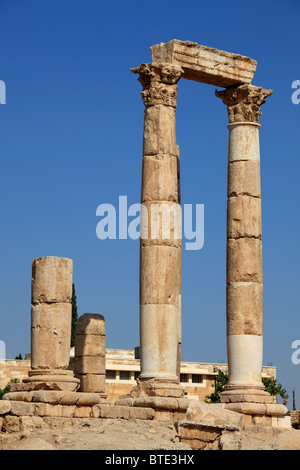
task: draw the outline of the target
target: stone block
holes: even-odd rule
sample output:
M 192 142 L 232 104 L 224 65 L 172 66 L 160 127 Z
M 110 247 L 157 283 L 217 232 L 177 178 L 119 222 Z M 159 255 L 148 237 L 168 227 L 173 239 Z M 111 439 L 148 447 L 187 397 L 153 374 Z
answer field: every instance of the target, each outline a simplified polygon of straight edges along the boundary
M 11 406 L 12 406 L 10 401 L 4 400 L 0 400 L 0 415 L 4 415 L 10 412 L 11 410 Z
M 175 110 L 172 106 L 156 105 L 145 108 L 144 117 L 143 150 L 143 155 L 159 155 L 163 154 L 176 156 L 177 154 L 176 134 L 175 115 Z
M 260 167 L 260 163 L 256 161 L 236 161 L 228 164 L 228 197 L 232 197 L 236 196 L 245 195 L 261 198 L 261 188 Z
M 18 401 L 14 402 L 11 402 L 11 413 L 12 415 L 21 416 L 33 416 L 35 413 L 35 404 L 33 403 L 29 403 Z
M 173 246 L 177 248 L 181 248 L 182 232 L 182 217 L 181 206 L 177 202 L 163 201 L 155 201 L 153 202 L 147 202 L 143 203 L 141 219 L 141 237 L 143 242 L 143 246 Z M 180 262 L 180 254 L 178 254 L 179 257 L 178 262 Z
M 227 214 L 227 238 L 242 238 L 247 237 L 252 238 L 261 238 L 262 234 L 261 221 L 261 202 L 260 198 L 245 196 L 241 196 L 237 197 L 231 197 L 228 199 Z
M 76 335 L 75 340 L 75 353 L 76 357 L 83 356 L 100 356 L 105 358 L 105 336 L 97 334 L 91 335 L 90 333 L 85 335 Z
M 179 202 L 179 160 L 177 156 L 165 154 L 157 154 L 155 155 L 144 155 L 142 175 L 142 192 L 141 201 L 142 203 L 154 201 L 164 201 Z
M 227 283 L 242 282 L 262 283 L 262 243 L 260 239 L 248 238 L 242 238 L 240 239 L 229 239 L 227 243 Z
M 203 424 L 209 426 L 230 426 L 234 428 L 239 428 L 241 425 L 241 417 L 238 413 L 218 407 L 211 405 L 199 402 L 191 399 L 186 413 L 186 421 L 196 423 Z
M 98 314 L 84 313 L 79 319 L 76 325 L 76 335 L 100 335 L 105 336 L 106 332 L 106 328 L 105 321 L 104 317 L 102 315 Z
M 129 419 L 133 419 L 150 420 L 154 418 L 155 412 L 153 409 L 149 408 L 138 408 L 130 407 L 129 410 Z
M 104 375 L 105 373 L 105 358 L 104 358 L 100 356 L 78 356 L 80 357 L 75 357 L 75 361 L 74 370 L 75 374 L 91 374 Z
M 228 126 L 230 131 L 229 140 L 229 150 L 228 159 L 229 163 L 236 161 L 251 161 L 260 162 L 259 134 L 260 125 L 253 123 L 235 123 Z
M 274 442 L 273 447 L 274 450 L 280 450 L 289 451 L 300 450 L 300 434 L 299 430 L 290 430 L 280 434 L 277 437 Z
M 32 369 L 64 369 L 68 367 L 70 359 L 71 316 L 72 308 L 71 303 L 55 303 L 51 304 L 41 303 L 33 306 L 31 313 L 31 352 L 32 360 L 31 365 Z
M 165 43 L 161 43 L 151 47 L 152 53 L 152 62 L 157 63 L 167 62 L 181 66 L 184 69 L 183 78 L 206 83 L 225 88 L 232 85 L 250 84 L 253 78 L 257 66 L 257 62 L 251 58 L 205 46 L 189 41 L 181 41 L 176 39 Z
M 179 264 L 179 257 L 181 252 L 177 247 L 169 246 L 152 246 L 146 245 L 142 240 L 140 252 L 140 281 L 141 285 L 140 296 L 140 304 L 169 304 L 174 305 L 178 304 L 179 280 L 178 268 Z
M 85 374 L 80 376 L 81 384 L 81 391 L 83 392 L 87 392 L 104 393 L 105 391 L 105 385 L 106 377 L 103 373 L 103 375 L 95 374 Z
M 102 405 L 98 405 L 100 412 L 100 416 L 101 418 L 120 419 L 129 419 L 130 407 L 124 406 L 120 406 Z
M 65 302 L 70 303 L 72 298 L 72 279 L 73 261 L 67 258 L 53 257 L 34 258 L 32 265 L 32 304 L 41 303 L 58 303 Z
M 74 416 L 76 418 L 90 418 L 92 413 L 92 408 L 88 406 L 77 406 L 75 407 Z
M 143 343 L 143 355 L 141 359 L 141 367 L 144 372 L 144 377 L 159 377 L 173 379 L 177 379 L 177 364 L 178 324 L 177 319 L 178 309 L 178 305 L 170 305 L 154 304 L 152 305 L 140 305 L 140 312 L 141 345 Z M 178 386 L 174 388 L 171 383 L 168 387 L 151 386 L 151 390 L 139 387 L 138 394 L 142 393 L 144 396 L 148 394 L 162 396 L 178 396 L 182 396 L 184 390 Z M 174 373 L 171 378 L 171 371 Z
M 45 403 L 36 403 L 36 408 L 35 412 L 36 416 L 49 417 L 53 417 L 72 418 L 74 415 L 76 406 L 72 406 L 56 405 Z
M 272 426 L 272 418 L 268 416 L 253 416 L 253 424 L 255 425 Z
M 13 432 L 20 432 L 21 430 L 19 417 L 18 416 L 14 416 L 8 415 L 3 418 L 3 422 L 2 429 L 4 432 L 12 433 Z
M 263 286 L 261 283 L 243 282 L 238 282 L 236 283 L 231 283 L 227 285 L 227 335 L 262 335 L 263 331 L 263 311 L 262 313 Z

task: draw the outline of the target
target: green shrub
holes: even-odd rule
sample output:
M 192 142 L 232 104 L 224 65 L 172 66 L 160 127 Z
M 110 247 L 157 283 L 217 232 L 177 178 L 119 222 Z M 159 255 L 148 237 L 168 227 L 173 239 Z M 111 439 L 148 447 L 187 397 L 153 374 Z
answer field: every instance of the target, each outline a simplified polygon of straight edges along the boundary
M 9 386 L 13 383 L 19 383 L 19 380 L 17 379 L 12 379 L 6 386 L 6 387 L 2 389 L 0 387 L 0 400 L 3 400 L 3 397 L 5 394 L 10 392 L 11 386 Z

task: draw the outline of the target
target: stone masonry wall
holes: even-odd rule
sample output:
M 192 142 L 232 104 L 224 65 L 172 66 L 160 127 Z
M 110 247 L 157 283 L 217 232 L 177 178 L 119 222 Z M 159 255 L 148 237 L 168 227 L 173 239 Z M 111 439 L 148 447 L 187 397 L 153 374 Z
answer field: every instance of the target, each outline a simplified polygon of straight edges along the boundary
M 0 388 L 4 388 L 10 380 L 17 378 L 20 382 L 22 379 L 27 377 L 29 368 L 31 364 L 30 360 L 0 360 Z

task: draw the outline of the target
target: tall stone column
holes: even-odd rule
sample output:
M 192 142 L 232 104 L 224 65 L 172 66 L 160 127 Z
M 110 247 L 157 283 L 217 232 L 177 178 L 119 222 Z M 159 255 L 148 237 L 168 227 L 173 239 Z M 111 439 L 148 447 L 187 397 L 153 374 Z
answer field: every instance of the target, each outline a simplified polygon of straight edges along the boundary
M 182 73 L 181 67 L 170 64 L 156 64 L 143 64 L 131 71 L 139 74 L 139 80 L 143 86 L 142 98 L 146 108 L 144 118 L 142 192 L 141 201 L 143 209 L 141 216 L 140 273 L 140 328 L 141 372 L 136 390 L 138 396 L 146 395 L 180 397 L 184 394 L 179 384 L 178 367 L 178 356 L 180 336 L 179 305 L 180 301 L 181 259 L 181 213 L 179 187 L 179 156 L 176 141 L 175 113 L 177 93 L 177 85 Z
M 229 127 L 228 194 L 227 219 L 227 341 L 229 376 L 229 382 L 221 398 L 221 402 L 237 402 L 272 403 L 272 397 L 264 391 L 261 377 L 263 354 L 263 319 L 262 300 L 263 290 L 262 257 L 261 202 L 260 167 L 259 128 L 260 106 L 265 102 L 265 98 L 271 95 L 273 91 L 249 85 L 243 85 L 236 87 L 232 87 L 220 92 L 216 92 L 216 96 L 222 99 L 228 108 Z

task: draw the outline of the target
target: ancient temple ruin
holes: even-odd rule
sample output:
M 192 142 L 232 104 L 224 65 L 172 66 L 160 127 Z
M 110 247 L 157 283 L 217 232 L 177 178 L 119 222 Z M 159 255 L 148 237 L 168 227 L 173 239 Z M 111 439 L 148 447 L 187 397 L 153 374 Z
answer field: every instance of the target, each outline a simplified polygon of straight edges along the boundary
M 140 240 L 140 336 L 141 372 L 136 385 L 127 396 L 122 397 L 113 404 L 105 401 L 105 324 L 102 315 L 85 315 L 78 321 L 76 346 L 75 375 L 69 366 L 71 322 L 72 259 L 48 257 L 34 259 L 32 272 L 31 369 L 22 383 L 14 384 L 0 407 L 0 414 L 4 415 L 4 427 L 22 415 L 35 417 L 154 419 L 177 424 L 178 435 L 201 448 L 202 428 L 207 426 L 205 433 L 211 433 L 211 443 L 225 431 L 235 432 L 245 424 L 262 424 L 272 426 L 289 426 L 285 418 L 287 408 L 274 402 L 272 397 L 265 391 L 261 380 L 263 353 L 262 300 L 263 291 L 260 162 L 259 138 L 261 106 L 273 91 L 252 84 L 257 63 L 250 58 L 206 47 L 193 42 L 174 40 L 151 47 L 153 61 L 132 69 L 143 88 L 141 95 L 145 106 L 144 121 L 142 181 L 141 202 L 148 210 L 141 214 L 141 230 L 146 227 L 147 234 Z M 152 238 L 148 219 L 155 204 L 180 205 L 180 173 L 179 150 L 176 140 L 175 116 L 178 83 L 181 78 L 210 84 L 224 89 L 215 93 L 227 107 L 229 121 L 227 244 L 227 338 L 229 382 L 221 397 L 222 404 L 208 405 L 187 398 L 180 383 L 181 305 L 181 238 L 177 229 L 181 222 L 176 214 L 170 221 L 171 238 L 163 236 L 158 219 L 157 237 Z
M 226 89 L 215 93 L 227 107 L 229 122 L 227 240 L 227 337 L 229 381 L 221 400 L 228 409 L 248 414 L 285 415 L 286 407 L 273 404 L 272 397 L 264 391 L 261 378 L 263 353 L 262 306 L 263 281 L 262 275 L 261 199 L 259 129 L 260 107 L 273 91 L 252 84 L 257 62 L 247 57 L 218 50 L 186 41 L 173 40 L 166 44 L 161 43 L 152 47 L 152 62 L 132 69 L 143 87 L 141 94 L 145 106 L 144 121 L 142 189 L 141 201 L 151 213 L 151 205 L 180 203 L 180 184 L 179 151 L 176 141 L 175 115 L 178 81 L 183 78 L 209 84 Z M 180 398 L 184 394 L 179 384 L 178 369 L 181 328 L 181 239 L 159 237 L 153 240 L 150 232 L 148 238 L 142 239 L 140 246 L 140 326 L 141 372 L 137 386 L 133 392 L 133 396 L 164 396 Z

